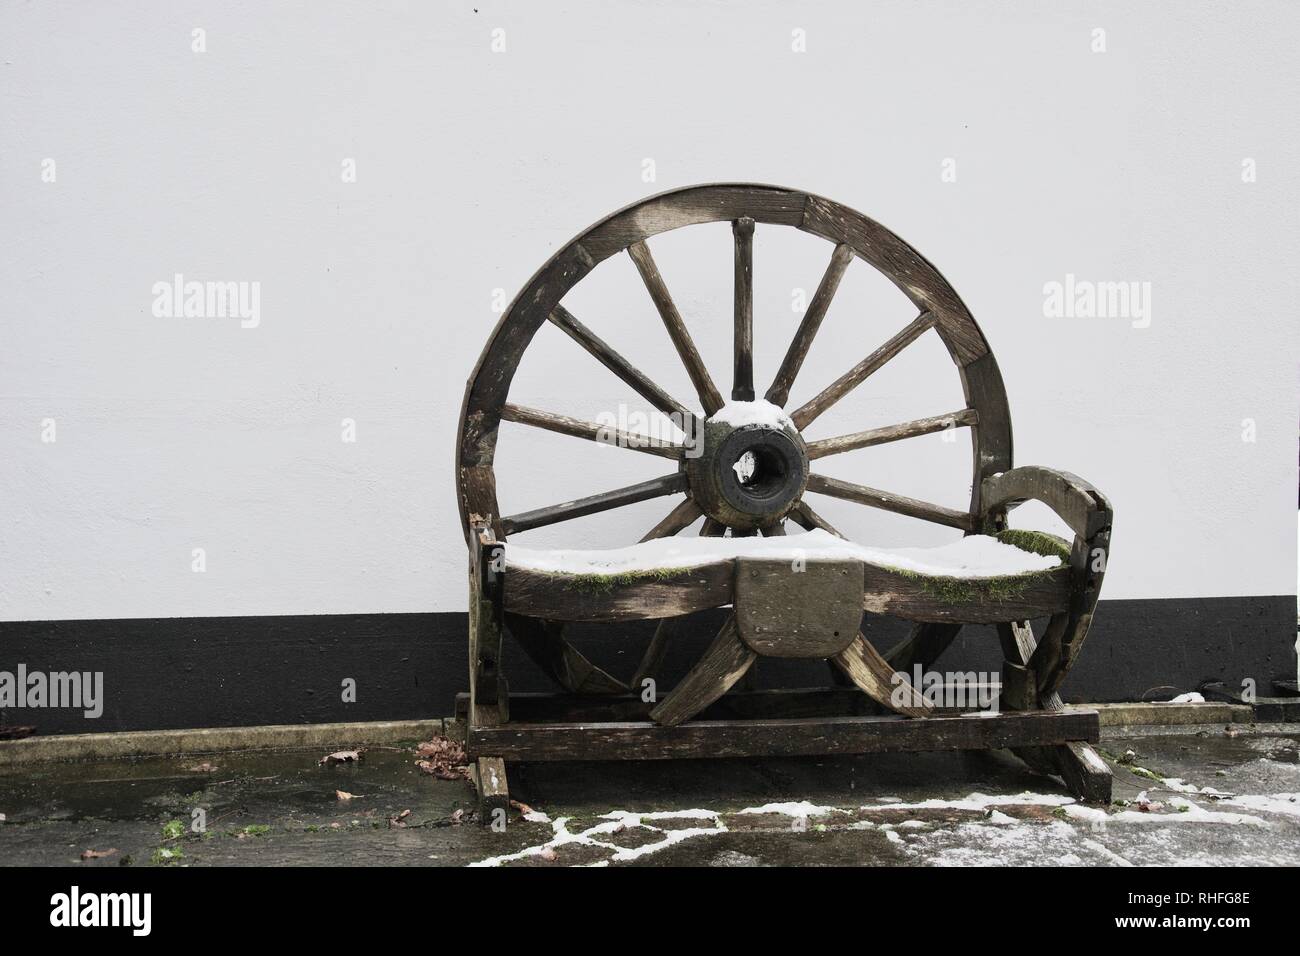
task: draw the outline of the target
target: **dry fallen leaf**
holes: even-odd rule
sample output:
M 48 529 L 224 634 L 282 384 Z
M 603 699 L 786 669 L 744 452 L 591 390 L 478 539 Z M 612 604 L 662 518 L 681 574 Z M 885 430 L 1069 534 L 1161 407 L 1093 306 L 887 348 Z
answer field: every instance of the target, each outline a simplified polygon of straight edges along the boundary
M 354 799 L 355 794 L 340 790 L 336 790 L 336 798 L 340 801 L 349 801 Z
M 451 823 L 457 825 L 463 822 L 465 811 L 462 809 L 457 809 L 451 814 L 450 819 Z
M 408 825 L 404 822 L 411 813 L 411 809 L 406 809 L 389 820 L 390 827 L 404 828 Z
M 329 754 L 321 758 L 318 764 L 330 766 L 341 763 L 359 762 L 364 751 L 354 750 L 340 751 Z
M 423 771 L 440 779 L 453 780 L 465 779 L 469 777 L 468 759 L 462 747 L 454 741 L 442 736 L 435 736 L 431 740 L 418 745 L 417 752 L 422 759 L 416 761 L 416 765 Z
M 112 856 L 119 852 L 117 848 L 112 848 L 101 851 L 90 849 L 83 851 L 81 855 L 82 860 L 100 859 Z
M 218 767 L 209 762 L 205 761 L 190 767 L 186 769 L 192 772 L 203 773 L 211 773 L 216 771 Z

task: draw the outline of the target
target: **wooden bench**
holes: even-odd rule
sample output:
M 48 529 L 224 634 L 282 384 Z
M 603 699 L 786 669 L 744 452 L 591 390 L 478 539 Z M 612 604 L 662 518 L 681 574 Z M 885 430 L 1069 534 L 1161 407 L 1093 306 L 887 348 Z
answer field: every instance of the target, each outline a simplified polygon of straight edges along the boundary
M 1109 801 L 1111 773 L 1089 744 L 1098 740 L 1097 712 L 1063 707 L 1057 692 L 1086 639 L 1108 557 L 1111 509 L 1103 494 L 1076 476 L 1039 467 L 1013 468 L 1010 420 L 1003 383 L 989 346 L 964 304 L 933 266 L 893 233 L 857 212 L 817 196 L 765 185 L 721 184 L 678 189 L 635 204 L 598 222 L 556 253 L 515 298 L 485 347 L 465 393 L 457 457 L 458 500 L 469 546 L 470 685 L 461 706 L 485 820 L 508 800 L 505 761 L 629 759 L 1011 748 L 1038 771 L 1059 775 L 1076 796 Z M 495 453 L 501 420 L 628 448 L 666 459 L 672 470 L 660 478 L 544 508 L 502 516 L 496 493 Z M 508 401 L 511 379 L 535 332 L 548 320 L 682 429 L 686 441 L 655 440 Z M 665 285 L 645 240 L 665 231 L 713 221 L 731 221 L 734 239 L 734 349 L 730 401 L 724 401 Z M 681 403 L 596 335 L 561 304 L 568 291 L 600 262 L 625 251 L 634 263 L 696 390 L 695 402 Z M 797 228 L 833 243 L 828 266 L 770 387 L 758 398 L 753 383 L 752 242 L 756 223 Z M 927 331 L 939 335 L 955 365 L 967 404 L 950 413 L 818 440 L 803 437 L 810 423 Z M 803 405 L 786 412 L 789 393 L 844 273 L 857 257 L 892 280 L 919 310 L 912 321 Z M 969 428 L 974 452 L 970 505 L 960 511 L 812 471 L 823 457 L 954 428 Z M 976 715 L 937 705 L 905 676 L 931 667 L 965 624 L 995 624 L 1003 654 L 998 713 Z M 606 551 L 545 550 L 516 540 L 532 529 L 668 495 L 680 499 L 634 546 Z M 812 509 L 810 495 L 828 496 L 954 528 L 965 536 L 940 548 L 891 551 L 849 542 Z M 645 620 L 660 622 L 634 673 L 622 679 L 595 665 L 565 637 L 568 623 Z M 732 608 L 712 645 L 675 688 L 660 696 L 654 681 L 665 652 L 691 613 Z M 815 690 L 753 691 L 743 680 L 760 657 L 824 658 L 839 685 Z M 501 670 L 501 642 L 507 632 L 560 688 L 556 695 L 509 695 Z M 1048 505 L 1073 533 L 1072 541 L 1007 526 L 1007 511 L 1030 499 Z M 914 622 L 909 637 L 882 655 L 861 630 L 864 611 Z M 679 535 L 701 521 L 699 536 Z M 1046 619 L 1041 635 L 1028 622 Z

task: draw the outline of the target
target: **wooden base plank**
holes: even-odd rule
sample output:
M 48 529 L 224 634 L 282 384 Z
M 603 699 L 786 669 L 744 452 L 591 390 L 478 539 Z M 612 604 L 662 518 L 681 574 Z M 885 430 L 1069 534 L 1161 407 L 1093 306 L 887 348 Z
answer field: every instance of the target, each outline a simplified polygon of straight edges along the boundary
M 980 750 L 1098 741 L 1100 727 L 1097 711 L 1068 709 L 1054 712 L 1043 711 L 916 718 L 884 716 L 716 721 L 698 720 L 671 727 L 643 721 L 592 723 L 511 723 L 500 727 L 468 727 L 466 750 L 472 755 L 490 754 L 513 760 L 550 761 L 625 759 L 666 759 L 743 756 L 782 756 L 912 751 Z

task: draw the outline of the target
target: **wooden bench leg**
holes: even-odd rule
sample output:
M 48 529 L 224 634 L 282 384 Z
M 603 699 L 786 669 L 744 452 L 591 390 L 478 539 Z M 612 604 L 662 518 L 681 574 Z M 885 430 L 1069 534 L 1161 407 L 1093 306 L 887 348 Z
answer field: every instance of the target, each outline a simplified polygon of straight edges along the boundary
M 1072 742 L 1052 748 L 1062 779 L 1075 797 L 1084 801 L 1110 804 L 1112 797 L 1113 775 L 1110 768 L 1092 746 L 1082 742 Z
M 509 795 L 504 759 L 497 757 L 478 757 L 471 767 L 471 779 L 476 789 L 478 800 L 478 818 L 480 825 L 501 829 L 505 828 L 509 810 Z

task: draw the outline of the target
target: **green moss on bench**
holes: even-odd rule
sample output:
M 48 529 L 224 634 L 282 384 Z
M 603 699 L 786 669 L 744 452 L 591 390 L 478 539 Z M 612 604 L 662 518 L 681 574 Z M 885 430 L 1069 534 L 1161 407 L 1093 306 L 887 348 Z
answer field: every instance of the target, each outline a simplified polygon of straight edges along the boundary
M 1060 558 L 1063 564 L 1068 564 L 1070 553 L 1070 544 L 1060 538 L 1043 532 L 1019 529 L 1008 529 L 998 533 L 996 537 L 1001 542 L 1038 555 Z
M 546 577 L 565 589 L 597 594 L 611 593 L 615 588 L 650 581 L 663 581 L 672 579 L 690 571 L 689 567 L 675 567 L 618 572 L 607 574 L 585 573 L 578 574 L 558 573 L 545 573 Z

